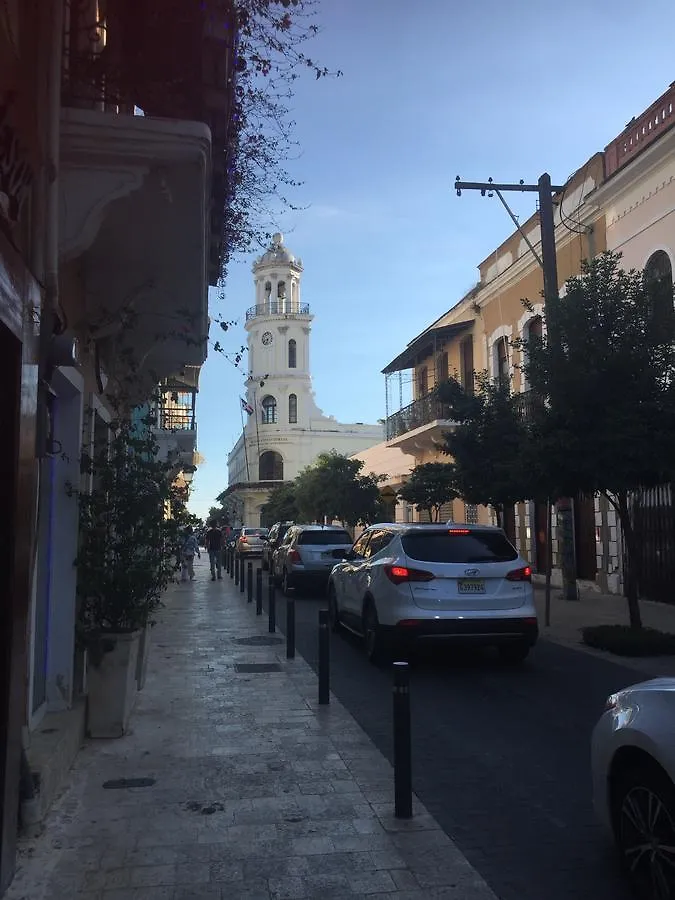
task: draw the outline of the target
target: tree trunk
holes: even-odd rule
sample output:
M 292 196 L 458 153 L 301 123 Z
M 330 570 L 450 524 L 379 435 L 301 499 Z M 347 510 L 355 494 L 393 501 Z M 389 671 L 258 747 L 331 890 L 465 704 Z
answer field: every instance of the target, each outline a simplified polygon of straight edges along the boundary
M 617 503 L 616 507 L 622 528 L 626 557 L 624 569 L 626 580 L 626 593 L 628 604 L 629 619 L 630 627 L 637 630 L 642 628 L 641 610 L 639 605 L 640 561 L 640 542 L 634 530 L 629 511 L 627 492 L 622 492 L 617 495 Z

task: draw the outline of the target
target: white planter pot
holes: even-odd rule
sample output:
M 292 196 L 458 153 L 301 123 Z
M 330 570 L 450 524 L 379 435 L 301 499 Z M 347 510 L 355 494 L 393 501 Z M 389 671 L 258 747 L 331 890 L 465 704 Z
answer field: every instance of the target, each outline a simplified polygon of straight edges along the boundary
M 105 650 L 98 666 L 93 665 L 90 653 L 87 677 L 88 688 L 87 709 L 87 732 L 91 738 L 113 738 L 120 737 L 127 733 L 129 721 L 137 698 L 137 667 L 139 646 L 141 631 L 128 634 L 107 635 L 103 638 Z
M 151 626 L 147 625 L 140 634 L 139 646 L 137 659 L 136 672 L 136 678 L 137 690 L 142 690 L 145 685 L 151 640 Z

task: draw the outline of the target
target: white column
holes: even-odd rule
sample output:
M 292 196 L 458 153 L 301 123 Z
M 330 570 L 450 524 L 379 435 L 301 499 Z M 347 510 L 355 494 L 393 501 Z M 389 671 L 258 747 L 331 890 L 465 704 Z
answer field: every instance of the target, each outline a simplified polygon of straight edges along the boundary
M 68 496 L 67 487 L 69 483 L 77 486 L 79 479 L 83 413 L 83 383 L 80 375 L 74 370 L 59 369 L 52 382 L 58 395 L 58 412 L 55 422 L 55 437 L 61 452 L 53 457 L 54 466 L 53 493 L 53 524 L 49 552 L 51 572 L 49 583 L 49 602 L 50 610 L 47 651 L 47 701 L 49 709 L 55 711 L 69 708 L 72 702 L 77 572 L 73 562 L 77 555 L 79 528 L 77 496 Z

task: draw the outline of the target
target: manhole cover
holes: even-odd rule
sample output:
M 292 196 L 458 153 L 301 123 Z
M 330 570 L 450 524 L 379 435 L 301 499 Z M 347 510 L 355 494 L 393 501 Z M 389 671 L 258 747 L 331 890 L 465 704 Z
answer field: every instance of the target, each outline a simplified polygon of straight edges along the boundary
M 140 778 L 134 778 L 111 780 L 107 781 L 102 785 L 104 789 L 127 789 L 153 786 L 156 782 L 156 779 L 139 777 Z
M 241 663 L 234 666 L 236 672 L 241 673 L 265 673 L 280 672 L 281 668 L 279 664 L 275 663 L 255 663 L 247 664 Z
M 248 646 L 270 646 L 283 643 L 283 638 L 264 635 L 258 635 L 244 638 L 236 639 L 235 643 Z

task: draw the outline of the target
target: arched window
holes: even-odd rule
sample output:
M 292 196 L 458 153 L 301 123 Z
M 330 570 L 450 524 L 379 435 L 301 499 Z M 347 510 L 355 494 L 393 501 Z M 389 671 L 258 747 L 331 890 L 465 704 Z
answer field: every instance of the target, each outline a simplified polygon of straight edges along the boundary
M 283 460 L 280 454 L 275 451 L 264 451 L 259 458 L 259 481 L 283 481 Z
M 510 383 L 510 377 L 508 351 L 508 339 L 504 336 L 498 339 L 495 344 L 496 379 L 500 386 L 504 387 L 508 387 Z
M 428 370 L 426 366 L 417 371 L 417 394 L 418 398 L 424 397 L 428 391 Z
M 655 319 L 663 323 L 673 314 L 673 275 L 671 262 L 667 253 L 662 250 L 658 250 L 650 256 L 645 266 L 644 273 L 645 282 L 650 293 L 652 301 Z
M 285 281 L 278 281 L 277 295 L 279 299 L 284 299 L 286 296 L 286 286 Z
M 262 424 L 277 424 L 277 405 L 276 400 L 272 395 L 268 395 L 262 399 Z
M 447 351 L 442 351 L 437 358 L 436 370 L 437 383 L 440 384 L 448 380 L 449 374 L 449 368 L 448 355 Z
M 298 408 L 297 396 L 294 394 L 290 394 L 288 400 L 288 419 L 290 424 L 297 424 Z
M 297 368 L 297 345 L 295 339 L 290 339 L 288 343 L 288 368 Z
M 268 301 L 270 299 L 272 290 L 272 286 L 270 281 L 269 281 L 265 283 L 265 297 Z
M 543 337 L 543 320 L 541 316 L 535 314 L 526 324 L 523 330 L 523 336 L 525 341 L 523 358 L 527 361 L 527 355 L 531 345 L 537 346 L 541 341 Z M 529 390 L 529 386 L 524 367 L 521 370 L 521 390 Z

